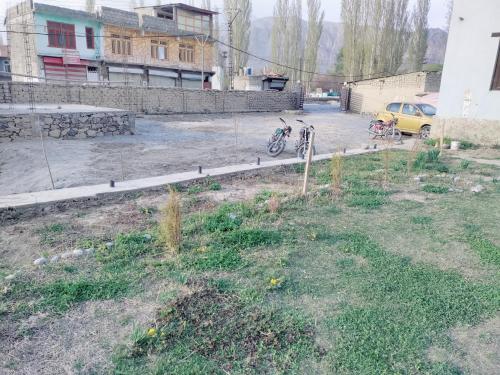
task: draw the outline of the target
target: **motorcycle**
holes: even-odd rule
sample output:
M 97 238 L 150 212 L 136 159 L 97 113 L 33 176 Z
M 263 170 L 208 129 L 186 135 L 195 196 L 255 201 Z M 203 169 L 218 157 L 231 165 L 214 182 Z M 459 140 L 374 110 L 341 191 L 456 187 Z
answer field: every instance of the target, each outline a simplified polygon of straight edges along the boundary
M 373 139 L 376 139 L 377 137 L 389 139 L 391 138 L 395 141 L 399 142 L 402 138 L 402 133 L 397 127 L 398 120 L 392 113 L 392 119 L 386 122 L 379 120 L 372 120 L 368 130 L 371 135 L 373 135 Z
M 304 159 L 307 154 L 309 147 L 310 140 L 311 134 L 314 130 L 314 126 L 306 124 L 303 120 L 295 120 L 304 126 L 300 129 L 299 135 L 299 139 L 296 143 L 295 147 L 298 159 Z M 313 155 L 316 155 L 316 149 L 313 144 L 312 149 Z
M 272 157 L 276 157 L 280 155 L 284 150 L 286 146 L 286 138 L 290 136 L 292 131 L 291 127 L 287 125 L 286 121 L 281 117 L 280 119 L 283 124 L 283 128 L 278 128 L 268 142 L 267 149 L 267 154 Z

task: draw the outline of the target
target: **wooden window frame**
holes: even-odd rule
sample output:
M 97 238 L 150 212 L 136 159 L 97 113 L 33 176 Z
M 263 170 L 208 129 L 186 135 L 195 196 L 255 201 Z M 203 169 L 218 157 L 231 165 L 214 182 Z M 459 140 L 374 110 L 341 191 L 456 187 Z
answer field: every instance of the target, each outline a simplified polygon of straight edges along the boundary
M 110 36 L 111 42 L 111 53 L 115 55 L 125 55 L 132 56 L 132 44 L 131 37 L 129 36 L 115 34 L 111 34 Z
M 52 21 L 47 21 L 48 46 L 53 48 L 76 49 L 76 45 L 75 24 L 69 24 Z M 61 42 L 61 36 L 65 38 Z
M 195 50 L 194 46 L 186 44 L 180 44 L 179 47 L 179 61 L 186 63 L 194 63 L 195 59 Z
M 168 44 L 166 40 L 159 39 L 155 39 L 150 41 L 151 45 L 151 58 L 155 60 L 164 61 L 168 60 Z M 160 58 L 160 51 L 159 53 L 160 48 L 164 48 L 164 59 Z
M 500 43 L 499 41 L 499 45 L 496 58 L 492 80 L 490 88 L 491 91 L 500 91 Z M 499 38 L 500 37 L 500 33 L 498 33 Z M 497 34 L 493 34 L 494 37 Z
M 95 49 L 95 42 L 94 29 L 91 27 L 85 27 L 86 42 L 87 48 L 88 49 Z

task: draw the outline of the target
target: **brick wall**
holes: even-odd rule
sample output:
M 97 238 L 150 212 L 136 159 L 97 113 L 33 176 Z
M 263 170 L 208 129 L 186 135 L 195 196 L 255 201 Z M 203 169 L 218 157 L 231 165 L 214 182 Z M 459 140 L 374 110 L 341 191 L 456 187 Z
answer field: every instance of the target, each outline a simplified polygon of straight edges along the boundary
M 37 103 L 57 103 L 80 104 L 120 109 L 136 112 L 153 113 L 203 113 L 248 112 L 264 112 L 300 109 L 300 96 L 299 92 L 251 91 L 238 91 L 194 90 L 178 88 L 122 86 L 98 86 L 64 85 L 39 83 L 34 85 L 35 95 Z M 0 102 L 25 103 L 29 102 L 29 88 L 27 84 L 18 82 L 0 83 Z

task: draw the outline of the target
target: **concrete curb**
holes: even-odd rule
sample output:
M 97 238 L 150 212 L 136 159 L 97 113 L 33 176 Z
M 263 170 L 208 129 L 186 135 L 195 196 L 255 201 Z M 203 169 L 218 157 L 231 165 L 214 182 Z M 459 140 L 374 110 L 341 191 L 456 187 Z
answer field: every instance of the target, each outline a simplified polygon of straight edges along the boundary
M 28 193 L 14 194 L 0 197 L 0 222 L 4 220 L 7 212 L 12 212 L 66 202 L 90 201 L 114 195 L 123 195 L 130 193 L 157 189 L 167 185 L 181 183 L 188 183 L 209 177 L 221 177 L 240 174 L 248 172 L 305 163 L 305 161 L 296 158 L 266 161 L 260 163 L 244 164 L 203 170 L 201 174 L 197 171 L 180 173 L 155 177 L 119 182 L 115 182 L 115 187 L 105 184 L 60 189 Z M 358 155 L 380 151 L 376 149 L 354 149 L 346 152 L 344 156 Z M 333 153 L 314 156 L 313 161 L 330 160 Z

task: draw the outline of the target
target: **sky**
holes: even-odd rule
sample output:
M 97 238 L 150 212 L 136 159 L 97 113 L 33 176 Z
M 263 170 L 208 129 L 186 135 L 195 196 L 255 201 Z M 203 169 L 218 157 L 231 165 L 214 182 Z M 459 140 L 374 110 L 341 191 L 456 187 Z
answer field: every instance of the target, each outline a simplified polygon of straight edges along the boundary
M 431 0 L 431 10 L 429 16 L 429 23 L 431 27 L 437 27 L 444 28 L 446 22 L 447 6 L 448 0 Z M 252 0 L 253 10 L 253 18 L 272 16 L 275 0 Z M 340 8 L 341 0 L 322 0 L 322 5 L 325 12 L 325 18 L 327 21 L 340 22 Z M 85 0 L 40 0 L 37 2 L 77 9 L 84 9 L 85 4 Z M 130 0 L 96 0 L 96 4 L 125 9 L 129 9 Z M 3 22 L 5 15 L 5 9 L 19 2 L 18 0 L 0 0 L 0 16 L 2 21 L 0 24 L 3 30 Z M 212 6 L 222 8 L 223 0 L 212 0 Z M 188 3 L 191 0 L 165 0 L 164 3 L 184 2 Z M 156 0 L 145 0 L 146 5 L 156 4 Z M 194 4 L 200 6 L 203 0 L 193 0 Z M 304 17 L 305 19 L 306 0 L 303 0 Z M 5 33 L 1 33 L 2 36 L 5 41 Z M 409 0 L 413 3 L 417 0 Z M 136 0 L 136 4 L 141 1 Z

